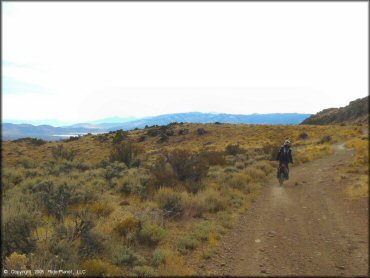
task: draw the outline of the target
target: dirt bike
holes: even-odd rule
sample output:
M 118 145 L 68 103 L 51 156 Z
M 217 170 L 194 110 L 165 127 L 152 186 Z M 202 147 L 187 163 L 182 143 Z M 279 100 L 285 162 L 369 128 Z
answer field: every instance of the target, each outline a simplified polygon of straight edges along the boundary
M 284 181 L 288 179 L 289 170 L 286 164 L 284 163 L 282 163 L 279 168 L 278 174 L 278 178 L 280 186 L 282 186 Z

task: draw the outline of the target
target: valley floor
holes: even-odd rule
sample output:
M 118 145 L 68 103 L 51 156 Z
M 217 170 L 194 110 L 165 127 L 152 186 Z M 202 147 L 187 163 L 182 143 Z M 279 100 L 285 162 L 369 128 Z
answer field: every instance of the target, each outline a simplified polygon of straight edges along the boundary
M 224 237 L 217 248 L 216 253 L 212 258 L 192 265 L 199 275 L 219 275 L 242 276 L 296 275 L 367 276 L 369 272 L 368 238 L 369 234 L 368 227 L 369 216 L 368 205 L 368 198 L 349 199 L 344 192 L 344 188 L 352 183 L 349 178 L 342 175 L 342 166 L 353 156 L 353 151 L 346 149 L 342 144 L 336 144 L 334 154 L 326 157 L 291 168 L 291 179 L 280 187 L 275 176 L 271 176 L 271 183 L 265 187 L 251 209 L 241 216 L 233 231 Z

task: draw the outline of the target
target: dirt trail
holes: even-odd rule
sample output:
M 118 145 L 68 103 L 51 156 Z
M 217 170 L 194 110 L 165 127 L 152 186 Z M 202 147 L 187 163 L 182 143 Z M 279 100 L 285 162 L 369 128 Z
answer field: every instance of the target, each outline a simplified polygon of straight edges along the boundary
M 369 272 L 368 249 L 368 199 L 348 200 L 343 192 L 343 185 L 334 181 L 336 176 L 340 175 L 340 166 L 352 156 L 353 152 L 347 149 L 341 144 L 336 144 L 334 154 L 299 166 L 292 167 L 290 173 L 291 179 L 285 183 L 283 187 L 279 186 L 276 178 L 271 178 L 271 184 L 265 187 L 251 209 L 241 217 L 233 230 L 226 236 L 221 241 L 215 256 L 208 260 L 200 263 L 198 273 L 202 275 L 258 276 L 279 275 L 295 275 L 299 276 L 318 275 L 345 276 L 367 276 Z

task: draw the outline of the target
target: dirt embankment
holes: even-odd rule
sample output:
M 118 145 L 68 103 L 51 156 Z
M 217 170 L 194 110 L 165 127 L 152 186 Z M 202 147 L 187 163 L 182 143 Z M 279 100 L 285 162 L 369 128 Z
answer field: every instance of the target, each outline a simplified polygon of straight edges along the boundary
M 215 256 L 210 259 L 200 262 L 196 269 L 200 275 L 241 275 L 245 276 L 266 275 L 298 275 L 365 276 L 369 275 L 368 238 L 368 223 L 369 219 L 367 198 L 349 200 L 344 193 L 345 184 L 335 182 L 337 176 L 341 174 L 341 166 L 353 155 L 352 151 L 345 149 L 343 145 L 337 144 L 333 155 L 295 167 L 291 167 L 291 178 L 283 187 L 279 186 L 276 179 L 272 178 L 270 184 L 264 188 L 258 199 L 250 210 L 240 218 L 234 229 L 222 239 Z

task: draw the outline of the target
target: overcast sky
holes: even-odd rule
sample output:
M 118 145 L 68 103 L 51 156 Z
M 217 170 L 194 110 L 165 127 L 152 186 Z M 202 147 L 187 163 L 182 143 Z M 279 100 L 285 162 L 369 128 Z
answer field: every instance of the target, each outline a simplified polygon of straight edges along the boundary
M 191 111 L 243 114 L 284 112 L 315 113 L 325 108 L 345 106 L 349 101 L 368 95 L 368 2 L 326 2 L 264 3 L 248 2 L 175 2 L 171 3 L 159 2 L 104 2 L 33 2 L 3 2 L 2 49 L 2 68 L 3 74 L 2 103 L 3 119 L 20 119 L 24 120 L 51 119 L 79 122 L 115 116 L 123 117 L 132 116 L 137 117 Z

